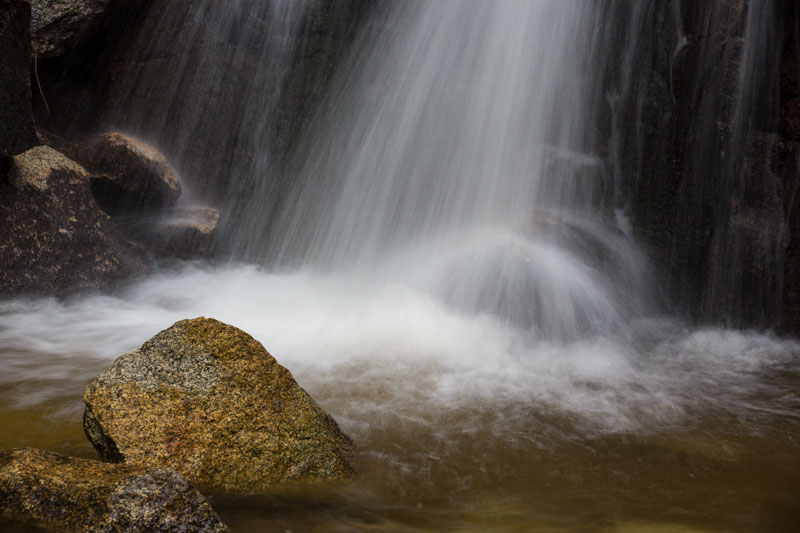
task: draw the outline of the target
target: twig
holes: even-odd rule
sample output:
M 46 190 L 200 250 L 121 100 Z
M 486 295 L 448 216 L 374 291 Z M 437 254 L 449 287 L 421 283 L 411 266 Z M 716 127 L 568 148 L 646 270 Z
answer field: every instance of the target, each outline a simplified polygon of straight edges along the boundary
M 69 145 L 69 148 L 63 149 L 66 150 L 72 151 L 76 145 L 76 143 L 70 140 L 56 134 L 47 130 L 39 129 L 38 131 L 47 135 L 53 138 L 61 141 Z
M 35 36 L 35 32 L 32 32 L 33 45 L 34 57 L 34 71 L 35 77 L 39 91 L 41 97 L 45 106 L 48 116 L 50 113 L 50 109 L 47 101 L 45 97 L 39 77 L 38 72 L 38 44 Z

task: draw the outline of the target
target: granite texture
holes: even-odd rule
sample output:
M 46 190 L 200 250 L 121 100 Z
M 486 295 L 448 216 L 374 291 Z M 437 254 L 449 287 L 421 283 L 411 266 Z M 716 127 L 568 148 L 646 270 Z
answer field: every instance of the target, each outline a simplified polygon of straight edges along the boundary
M 221 533 L 228 530 L 213 510 L 205 497 L 192 487 L 183 476 L 174 471 L 108 463 L 68 457 L 52 452 L 35 449 L 0 450 L 0 514 L 16 520 L 42 526 L 51 531 L 114 532 L 175 532 Z
M 139 349 L 124 355 L 89 384 L 84 395 L 86 406 L 84 421 L 86 433 L 104 459 L 177 470 L 198 486 L 214 490 L 247 493 L 262 493 L 276 484 L 292 481 L 335 480 L 349 476 L 354 472 L 347 460 L 353 444 L 335 422 L 295 381 L 289 371 L 278 363 L 258 342 L 245 332 L 215 320 L 202 317 L 178 322 L 149 340 Z
M 89 289 L 109 289 L 136 273 L 147 272 L 148 264 L 127 247 L 107 215 L 97 206 L 91 192 L 89 175 L 84 168 L 49 147 L 39 146 L 11 158 L 7 167 L 0 166 L 0 265 L 0 297 L 10 297 L 25 294 L 61 295 Z
M 99 23 L 111 2 L 110 0 L 31 0 L 32 20 L 32 27 L 35 39 L 35 44 L 39 57 L 46 58 L 58 56 L 63 54 L 86 38 Z

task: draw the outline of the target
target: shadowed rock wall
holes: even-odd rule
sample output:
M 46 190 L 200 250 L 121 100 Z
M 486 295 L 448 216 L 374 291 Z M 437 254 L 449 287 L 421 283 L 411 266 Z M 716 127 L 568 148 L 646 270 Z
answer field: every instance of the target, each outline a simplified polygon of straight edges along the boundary
M 0 79 L 0 158 L 18 154 L 36 145 L 37 141 L 31 111 L 31 98 L 30 75 L 33 59 L 30 35 L 30 23 L 31 19 L 30 6 L 25 2 L 17 0 L 0 2 Z
M 50 112 L 39 94 L 34 94 L 37 120 L 54 144 L 79 140 L 98 132 L 113 130 L 129 133 L 158 146 L 199 200 L 220 206 L 224 197 L 248 191 L 230 191 L 246 181 L 249 174 L 259 173 L 273 180 L 281 161 L 259 161 L 263 153 L 282 155 L 322 99 L 339 57 L 343 55 L 367 12 L 377 3 L 365 0 L 288 2 L 155 0 L 117 0 L 108 7 L 101 30 L 59 58 L 40 61 L 40 76 Z M 284 12 L 296 8 L 297 14 Z
M 622 138 L 616 153 L 632 203 L 631 211 L 637 235 L 659 263 L 673 304 L 699 321 L 739 327 L 776 328 L 800 334 L 798 311 L 800 280 L 795 242 L 800 231 L 797 218 L 798 148 L 794 131 L 798 85 L 796 76 L 797 8 L 793 2 L 732 0 L 696 2 L 674 1 L 651 4 L 641 23 L 656 37 L 640 46 L 632 75 L 637 81 L 624 97 Z

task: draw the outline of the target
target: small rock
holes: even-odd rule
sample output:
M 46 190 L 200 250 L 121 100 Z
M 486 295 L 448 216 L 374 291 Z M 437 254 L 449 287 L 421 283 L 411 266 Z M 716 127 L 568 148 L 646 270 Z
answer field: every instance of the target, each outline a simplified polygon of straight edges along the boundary
M 191 209 L 176 210 L 162 220 L 158 227 L 158 233 L 153 242 L 153 248 L 159 256 L 185 260 L 203 257 L 209 249 L 215 234 L 219 220 L 219 211 L 212 208 L 193 208 Z
M 211 507 L 207 499 L 190 485 L 182 475 L 173 471 L 105 463 L 85 459 L 71 458 L 52 452 L 35 449 L 0 450 L 0 513 L 15 520 L 41 524 L 54 531 L 139 532 L 194 532 L 215 533 L 229 531 Z
M 155 209 L 173 206 L 182 192 L 178 178 L 161 153 L 151 145 L 119 133 L 107 133 L 95 136 L 76 148 L 70 155 L 94 174 L 92 181 L 92 190 L 99 204 L 113 215 L 133 210 L 146 209 Z
M 31 18 L 30 7 L 27 2 L 16 0 L 6 0 L 0 3 L 0 80 L 0 158 L 21 153 L 38 144 L 32 115 L 30 78 L 32 63 L 32 51 L 30 41 L 30 22 Z
M 215 236 L 220 216 L 218 209 L 203 207 L 177 208 L 149 216 L 135 215 L 114 218 L 118 225 L 132 238 L 142 243 L 156 256 L 162 258 L 188 260 L 201 258 L 206 255 Z
M 139 349 L 119 357 L 111 367 L 92 381 L 85 391 L 84 431 L 104 459 L 177 470 L 198 486 L 244 493 L 259 493 L 278 483 L 294 480 L 334 480 L 349 476 L 353 471 L 346 458 L 353 444 L 328 414 L 322 410 L 294 380 L 290 372 L 282 366 L 250 335 L 230 325 L 202 317 L 178 322 L 149 340 Z
M 4 171 L 0 168 L 0 265 L 0 297 L 8 297 L 27 292 L 50 294 L 62 294 L 84 289 L 107 288 L 137 272 L 146 271 L 146 264 L 122 244 L 109 218 L 95 203 L 90 190 L 89 175 L 81 166 L 49 147 L 39 146 L 11 158 L 10 166 Z

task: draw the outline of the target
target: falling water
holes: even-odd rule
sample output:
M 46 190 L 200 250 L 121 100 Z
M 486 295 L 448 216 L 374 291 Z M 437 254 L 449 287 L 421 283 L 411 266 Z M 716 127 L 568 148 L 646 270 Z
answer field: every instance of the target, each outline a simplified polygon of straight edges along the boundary
M 298 53 L 297 48 L 308 13 L 316 7 L 315 0 L 225 1 L 175 2 L 167 0 L 154 0 L 125 52 L 125 66 L 111 81 L 111 98 L 103 117 L 106 129 L 117 129 L 145 138 L 160 148 L 179 172 L 188 191 L 183 200 L 222 204 L 232 208 L 237 205 L 237 197 L 253 195 L 264 196 L 269 192 L 263 187 L 267 180 L 258 180 L 273 167 L 272 144 L 277 127 L 278 111 L 289 71 Z M 228 203 L 218 201 L 222 190 L 230 196 Z
M 535 332 L 538 337 L 572 338 L 586 333 L 618 329 L 633 312 L 642 312 L 646 294 L 644 262 L 610 215 L 616 191 L 593 124 L 600 76 L 593 64 L 598 44 L 595 30 L 604 11 L 580 2 L 440 2 L 399 6 L 387 34 L 368 44 L 360 43 L 334 86 L 332 112 L 322 117 L 300 152 L 299 186 L 285 201 L 282 218 L 274 226 L 254 229 L 252 223 L 239 226 L 232 241 L 245 248 L 259 247 L 261 261 L 298 265 L 320 272 L 333 272 L 374 283 L 403 283 L 428 291 L 462 312 L 487 312 Z M 261 198 L 252 203 L 247 220 L 260 220 Z M 272 240 L 265 248 L 264 235 L 269 232 Z

